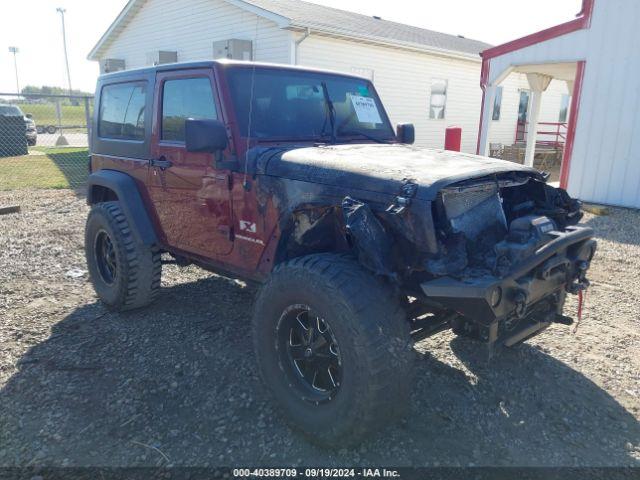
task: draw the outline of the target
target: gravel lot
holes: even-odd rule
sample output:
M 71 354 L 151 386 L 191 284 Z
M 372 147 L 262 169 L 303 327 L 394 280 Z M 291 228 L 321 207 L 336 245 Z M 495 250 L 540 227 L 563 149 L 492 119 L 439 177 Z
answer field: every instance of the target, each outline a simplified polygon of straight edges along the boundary
M 285 426 L 267 401 L 256 374 L 248 328 L 254 293 L 252 287 L 191 268 L 164 267 L 162 298 L 149 309 L 123 314 L 108 313 L 97 300 L 87 278 L 83 256 L 83 231 L 87 210 L 84 199 L 70 191 L 0 191 L 0 204 L 22 204 L 22 213 L 0 217 L 0 466 L 48 465 L 101 466 L 149 465 L 230 466 L 263 465 L 323 465 L 454 466 L 465 465 L 640 466 L 640 212 L 618 209 L 604 217 L 587 216 L 584 221 L 598 231 L 599 251 L 591 271 L 592 284 L 585 317 L 577 333 L 559 324 L 526 344 L 486 363 L 476 343 L 444 333 L 416 345 L 417 377 L 408 420 L 375 436 L 356 449 L 331 451 L 315 447 Z M 567 309 L 575 314 L 576 298 L 570 298 Z

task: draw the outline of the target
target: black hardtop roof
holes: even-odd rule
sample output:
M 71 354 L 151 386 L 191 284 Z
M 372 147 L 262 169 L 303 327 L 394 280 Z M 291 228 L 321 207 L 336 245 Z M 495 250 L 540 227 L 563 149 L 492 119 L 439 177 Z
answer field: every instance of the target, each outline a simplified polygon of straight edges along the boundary
M 249 68 L 254 66 L 262 68 L 272 68 L 305 72 L 310 72 L 323 73 L 355 78 L 362 79 L 369 81 L 369 79 L 360 75 L 347 73 L 343 72 L 284 64 L 261 62 L 255 62 L 221 59 L 219 60 L 209 60 L 185 62 L 180 62 L 120 71 L 100 75 L 99 81 L 120 79 L 135 80 L 136 77 L 143 78 L 151 74 L 159 72 L 194 69 L 201 68 L 212 68 L 217 65 L 223 68 L 232 67 L 242 67 Z

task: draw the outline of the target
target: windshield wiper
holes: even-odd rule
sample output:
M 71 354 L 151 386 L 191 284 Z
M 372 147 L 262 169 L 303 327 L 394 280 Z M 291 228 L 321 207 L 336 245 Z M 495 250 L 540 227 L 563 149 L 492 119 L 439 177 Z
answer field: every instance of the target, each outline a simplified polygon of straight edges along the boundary
M 326 82 L 322 81 L 321 84 L 324 98 L 327 109 L 328 117 L 331 128 L 331 142 L 336 144 L 336 136 L 337 138 L 336 129 L 336 114 L 334 106 L 329 94 Z
M 342 136 L 361 136 L 373 141 L 377 143 L 387 144 L 392 143 L 388 140 L 382 139 L 361 131 L 338 131 L 338 134 Z

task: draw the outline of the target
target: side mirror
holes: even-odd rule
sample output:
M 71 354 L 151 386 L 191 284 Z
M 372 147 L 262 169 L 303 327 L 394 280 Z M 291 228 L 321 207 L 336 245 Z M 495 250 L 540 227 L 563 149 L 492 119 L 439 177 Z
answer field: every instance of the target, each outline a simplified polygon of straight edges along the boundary
M 199 119 L 187 119 L 185 123 L 185 142 L 186 150 L 190 152 L 203 152 L 214 153 L 222 151 L 227 147 L 228 143 L 227 129 L 223 123 L 217 120 Z
M 399 142 L 403 144 L 413 144 L 415 141 L 415 129 L 413 124 L 409 123 L 403 123 L 397 125 L 397 137 Z
M 25 116 L 27 117 L 25 118 L 32 119 L 33 117 L 33 115 L 29 113 L 28 112 Z

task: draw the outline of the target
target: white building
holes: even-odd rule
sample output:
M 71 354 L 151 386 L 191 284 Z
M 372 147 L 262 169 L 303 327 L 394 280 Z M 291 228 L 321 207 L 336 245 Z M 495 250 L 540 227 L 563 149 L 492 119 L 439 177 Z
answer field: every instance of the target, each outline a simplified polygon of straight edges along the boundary
M 136 68 L 161 63 L 228 57 L 286 64 L 296 64 L 360 74 L 372 79 L 393 122 L 412 122 L 416 128 L 416 143 L 423 146 L 443 147 L 445 127 L 453 124 L 462 128 L 462 151 L 476 152 L 482 96 L 479 80 L 481 69 L 480 52 L 491 46 L 482 42 L 445 34 L 296 0 L 131 0 L 89 54 L 89 59 L 100 62 L 102 71 Z M 528 89 L 524 75 L 512 75 L 505 84 L 500 107 L 496 112 L 491 141 L 509 145 L 515 141 L 520 97 L 519 89 Z M 553 84 L 543 103 L 543 118 L 557 123 L 566 88 L 562 82 Z
M 295 0 L 131 0 L 89 54 L 89 59 L 100 61 L 102 71 L 123 68 L 133 68 L 167 62 L 218 58 L 222 56 L 286 64 L 296 64 L 360 74 L 372 78 L 393 122 L 415 123 L 417 144 L 443 147 L 445 127 L 453 124 L 463 127 L 463 151 L 474 152 L 476 148 L 481 92 L 478 80 L 481 66 L 479 52 L 490 46 L 484 43 Z M 230 42 L 228 51 L 219 42 L 234 39 L 244 42 Z
M 500 85 L 506 88 L 526 75 L 528 87 L 531 91 L 527 158 L 531 158 L 533 152 L 531 146 L 536 143 L 536 132 L 542 129 L 537 124 L 549 113 L 545 111 L 549 89 L 553 86 L 556 96 L 558 85 L 563 84 L 567 93 L 572 93 L 560 183 L 574 196 L 586 201 L 640 208 L 640 56 L 637 49 L 640 44 L 640 2 L 636 0 L 583 0 L 583 9 L 574 20 L 482 52 L 483 62 L 481 80 L 484 90 L 484 102 L 478 146 L 479 153 L 488 153 L 490 143 L 502 138 L 504 132 L 491 121 L 491 105 Z

